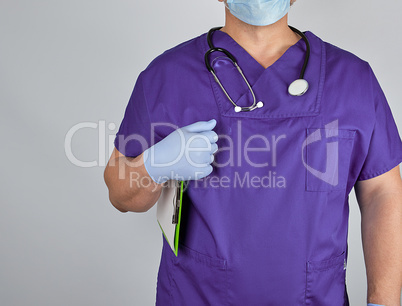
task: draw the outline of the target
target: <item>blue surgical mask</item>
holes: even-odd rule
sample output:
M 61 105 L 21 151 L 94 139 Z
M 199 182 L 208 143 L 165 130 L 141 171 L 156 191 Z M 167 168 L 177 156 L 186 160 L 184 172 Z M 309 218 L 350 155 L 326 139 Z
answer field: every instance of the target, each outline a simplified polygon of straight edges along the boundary
M 251 25 L 260 26 L 264 26 L 272 24 L 278 21 L 285 16 L 288 12 L 290 8 L 290 0 L 227 0 L 226 3 L 227 8 L 230 10 L 231 14 L 246 23 Z

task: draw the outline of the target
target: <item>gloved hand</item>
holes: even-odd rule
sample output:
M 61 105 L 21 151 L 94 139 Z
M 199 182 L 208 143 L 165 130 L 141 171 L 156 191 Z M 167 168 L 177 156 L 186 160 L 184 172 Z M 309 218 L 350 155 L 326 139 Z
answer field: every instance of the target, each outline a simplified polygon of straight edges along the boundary
M 208 121 L 199 121 L 176 130 L 157 143 L 143 152 L 144 164 L 148 173 L 156 183 L 160 184 L 170 179 L 179 180 L 197 180 L 207 176 L 211 173 L 213 169 L 211 165 L 214 159 L 214 154 L 218 149 L 216 142 L 219 136 L 212 130 L 216 124 L 216 119 Z

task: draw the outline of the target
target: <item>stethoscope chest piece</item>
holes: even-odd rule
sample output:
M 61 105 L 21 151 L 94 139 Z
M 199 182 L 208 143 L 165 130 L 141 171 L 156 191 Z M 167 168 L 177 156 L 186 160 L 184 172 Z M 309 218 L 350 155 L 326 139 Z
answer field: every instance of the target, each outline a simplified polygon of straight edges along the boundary
M 290 85 L 288 89 L 289 94 L 293 96 L 301 96 L 305 94 L 308 90 L 309 86 L 308 82 L 304 79 L 298 79 L 293 82 Z

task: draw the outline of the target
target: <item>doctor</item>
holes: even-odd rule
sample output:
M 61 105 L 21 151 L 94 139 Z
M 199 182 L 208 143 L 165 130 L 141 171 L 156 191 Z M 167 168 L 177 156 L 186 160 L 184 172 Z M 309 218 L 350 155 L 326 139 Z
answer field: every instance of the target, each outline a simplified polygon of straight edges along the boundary
M 146 212 L 158 201 L 164 181 L 171 179 L 188 181 L 183 207 L 179 256 L 175 256 L 164 239 L 157 285 L 157 305 L 349 305 L 345 279 L 347 266 L 348 194 L 355 187 L 362 217 L 362 236 L 368 284 L 367 303 L 394 306 L 400 305 L 402 278 L 402 185 L 399 168 L 402 157 L 402 143 L 385 96 L 369 64 L 351 53 L 323 41 L 310 31 L 302 33 L 292 30 L 286 22 L 291 0 L 241 1 L 225 0 L 226 21 L 224 27 L 189 40 L 161 54 L 139 75 L 115 141 L 116 147 L 105 170 L 105 177 L 111 203 L 120 211 Z M 302 77 L 309 86 L 293 96 L 288 86 L 299 77 L 308 53 L 309 60 Z M 205 55 L 211 47 L 209 42 L 221 50 Z M 252 110 L 246 108 L 261 103 Z M 213 68 L 213 75 L 206 62 Z

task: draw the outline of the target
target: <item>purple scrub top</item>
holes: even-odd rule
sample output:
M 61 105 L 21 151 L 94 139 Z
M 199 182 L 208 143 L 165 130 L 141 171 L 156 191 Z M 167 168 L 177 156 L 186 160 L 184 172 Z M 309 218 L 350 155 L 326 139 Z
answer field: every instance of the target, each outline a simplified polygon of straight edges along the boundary
M 310 86 L 308 92 L 300 97 L 289 96 L 288 85 L 298 77 L 304 60 L 306 48 L 303 39 L 290 47 L 273 65 L 265 69 L 233 39 L 221 30 L 213 34 L 214 46 L 225 48 L 234 55 L 257 96 L 257 101 L 264 101 L 264 107 L 250 112 L 235 113 L 233 106 L 205 67 L 204 55 L 208 48 L 206 33 L 168 50 L 153 60 L 145 70 L 139 75 L 115 141 L 116 148 L 123 154 L 131 157 L 139 155 L 146 149 L 172 132 L 173 128 L 162 125 L 151 129 L 151 124 L 163 122 L 180 127 L 196 122 L 216 119 L 219 151 L 215 154 L 214 171 L 207 178 L 189 182 L 183 205 L 180 245 L 176 258 L 164 238 L 157 283 L 156 305 L 349 305 L 345 282 L 348 248 L 347 242 L 349 209 L 348 196 L 356 181 L 369 179 L 389 171 L 402 161 L 402 143 L 387 101 L 372 70 L 367 62 L 350 53 L 324 41 L 309 31 L 305 33 L 311 44 L 311 58 L 305 76 Z M 221 81 L 234 101 L 241 106 L 252 105 L 252 97 L 241 77 L 228 59 L 221 53 L 214 53 L 210 59 Z

